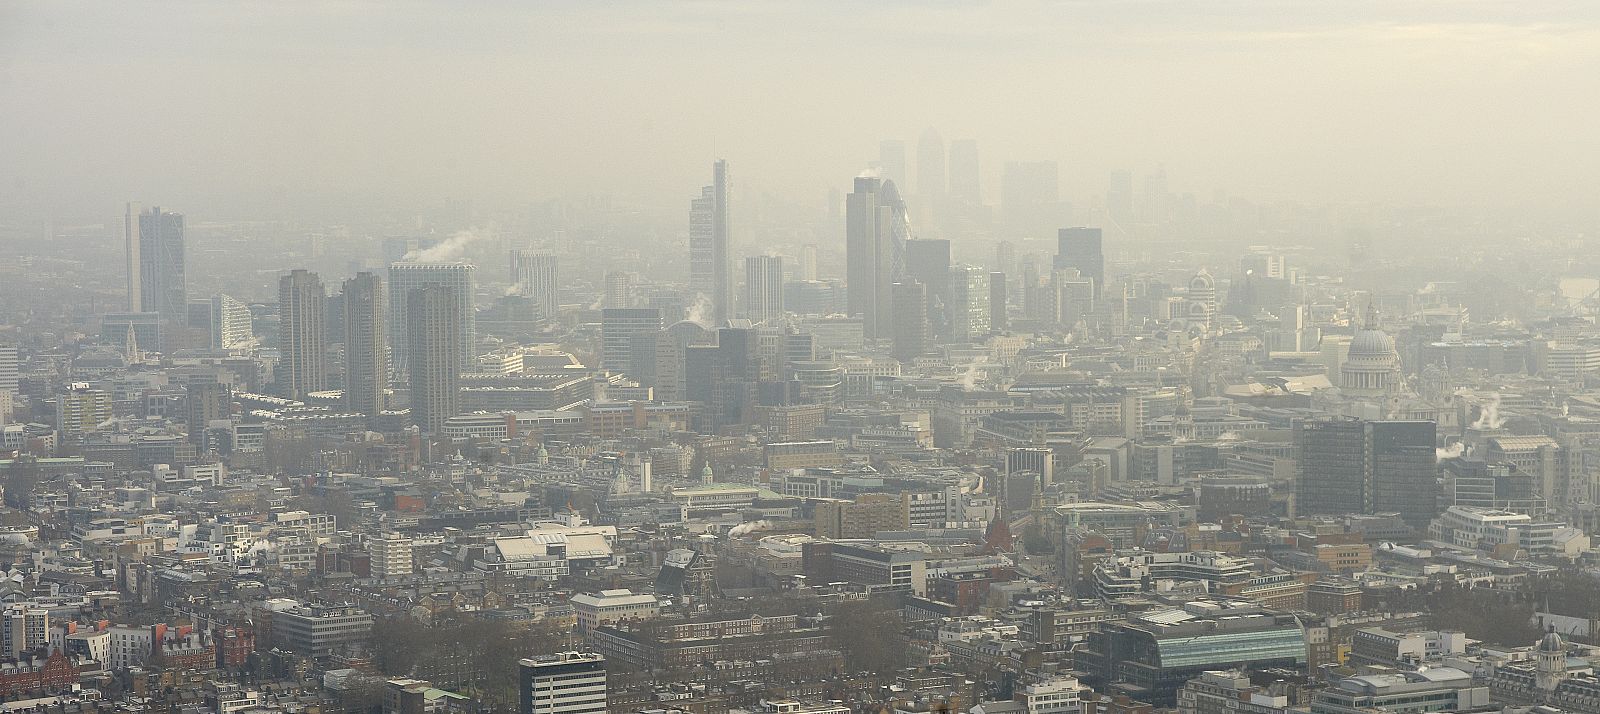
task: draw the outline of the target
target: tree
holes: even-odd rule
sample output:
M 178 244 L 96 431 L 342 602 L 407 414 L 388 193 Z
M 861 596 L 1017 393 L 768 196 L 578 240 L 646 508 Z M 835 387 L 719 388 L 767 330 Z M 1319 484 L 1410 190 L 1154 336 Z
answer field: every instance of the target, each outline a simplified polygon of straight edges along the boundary
M 853 670 L 886 673 L 902 668 L 906 661 L 907 638 L 904 624 L 897 612 L 873 601 L 842 604 L 836 608 L 828 620 L 828 634 L 835 647 L 844 653 L 847 663 Z
M 14 509 L 25 511 L 31 509 L 31 495 L 42 479 L 42 474 L 35 457 L 23 455 L 14 459 L 7 469 L 4 481 L 4 503 Z

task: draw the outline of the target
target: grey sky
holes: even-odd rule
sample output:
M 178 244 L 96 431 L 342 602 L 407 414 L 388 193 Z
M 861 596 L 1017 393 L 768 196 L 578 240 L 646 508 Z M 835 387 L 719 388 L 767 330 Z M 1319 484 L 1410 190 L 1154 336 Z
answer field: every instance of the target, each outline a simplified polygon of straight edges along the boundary
M 1530 205 L 1590 216 L 1600 181 L 1600 4 L 1495 2 L 1163 3 L 1135 2 L 627 3 L 0 3 L 0 187 L 64 208 L 129 198 L 176 205 L 242 192 L 281 196 L 287 205 L 322 194 L 356 194 L 400 201 L 434 195 L 492 203 L 597 192 L 655 205 L 686 204 L 716 155 L 732 160 L 741 185 L 811 200 L 832 185 L 842 189 L 887 136 L 914 140 L 929 125 L 948 138 L 977 138 L 992 200 L 1004 160 L 1051 158 L 1063 163 L 1063 190 L 1076 201 L 1104 192 L 1106 170 L 1166 168 L 1174 190 L 1310 201 Z

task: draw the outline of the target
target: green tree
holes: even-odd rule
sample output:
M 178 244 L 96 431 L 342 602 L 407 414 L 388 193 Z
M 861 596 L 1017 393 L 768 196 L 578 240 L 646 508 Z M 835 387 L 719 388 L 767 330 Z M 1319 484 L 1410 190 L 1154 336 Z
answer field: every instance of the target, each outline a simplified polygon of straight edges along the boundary
M 844 653 L 847 663 L 852 670 L 880 673 L 887 673 L 902 668 L 906 662 L 907 640 L 904 623 L 896 611 L 878 603 L 869 601 L 847 603 L 837 607 L 827 620 L 827 632 L 835 648 Z

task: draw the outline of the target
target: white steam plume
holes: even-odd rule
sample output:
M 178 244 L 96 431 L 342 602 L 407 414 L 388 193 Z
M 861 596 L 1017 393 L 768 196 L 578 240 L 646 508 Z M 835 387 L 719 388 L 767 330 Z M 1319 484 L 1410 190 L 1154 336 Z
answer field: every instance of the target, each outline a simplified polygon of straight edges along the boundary
M 458 231 L 448 238 L 433 246 L 407 253 L 404 260 L 410 262 L 448 262 L 460 259 L 464 254 L 468 246 L 485 237 L 473 229 L 464 229 Z
M 732 528 L 727 535 L 731 538 L 737 537 L 756 532 L 769 530 L 773 527 L 770 521 L 764 519 L 742 523 Z

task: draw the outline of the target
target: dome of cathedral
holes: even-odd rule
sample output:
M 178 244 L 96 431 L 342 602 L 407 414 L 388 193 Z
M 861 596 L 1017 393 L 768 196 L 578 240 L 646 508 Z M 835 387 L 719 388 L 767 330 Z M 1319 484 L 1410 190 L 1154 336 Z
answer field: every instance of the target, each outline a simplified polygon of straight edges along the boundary
M 1560 653 L 1566 651 L 1566 644 L 1563 637 L 1554 631 L 1550 631 L 1543 636 L 1536 647 L 1536 651 L 1542 653 Z

